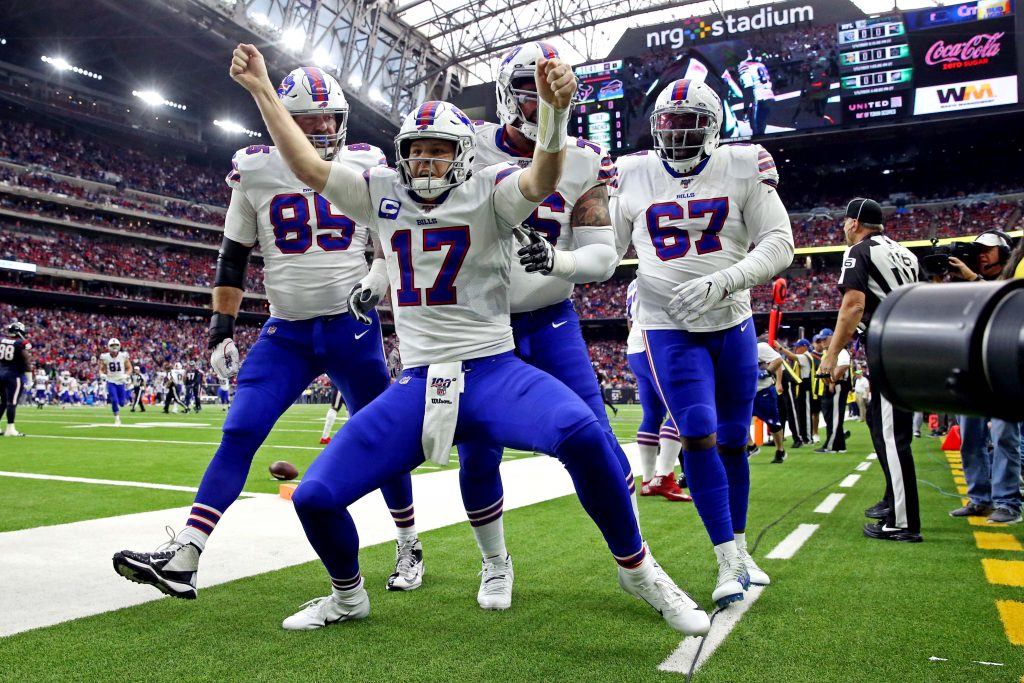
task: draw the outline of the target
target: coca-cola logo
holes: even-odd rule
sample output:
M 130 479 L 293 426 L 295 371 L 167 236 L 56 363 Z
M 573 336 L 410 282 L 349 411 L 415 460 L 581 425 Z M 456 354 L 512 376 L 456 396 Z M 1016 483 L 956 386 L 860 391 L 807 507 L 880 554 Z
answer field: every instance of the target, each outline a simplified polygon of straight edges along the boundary
M 943 41 L 935 41 L 927 51 L 925 59 L 927 65 L 992 58 L 998 55 L 1001 47 L 1001 40 L 1006 32 L 1000 32 L 989 34 L 978 34 L 964 42 L 947 44 Z

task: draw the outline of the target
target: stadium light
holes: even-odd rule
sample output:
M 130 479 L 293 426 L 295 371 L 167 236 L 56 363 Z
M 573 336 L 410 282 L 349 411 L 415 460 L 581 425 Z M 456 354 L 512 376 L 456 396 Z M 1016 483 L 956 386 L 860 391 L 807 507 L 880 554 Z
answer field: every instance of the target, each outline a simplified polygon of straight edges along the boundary
M 305 44 L 306 40 L 306 35 L 304 30 L 299 27 L 292 27 L 283 31 L 280 41 L 281 45 L 287 50 L 293 52 L 297 52 L 301 51 Z
M 173 102 L 165 99 L 162 95 L 155 91 L 149 90 L 138 91 L 133 89 L 132 94 L 152 106 L 166 106 L 182 110 L 187 110 L 186 105 Z
M 227 132 L 236 133 L 243 133 L 251 137 L 262 137 L 262 134 L 258 132 L 249 130 L 237 123 L 230 121 L 213 120 L 215 126 L 219 127 Z
M 329 52 L 324 47 L 318 47 L 313 51 L 312 59 L 315 64 L 320 67 L 331 67 L 335 66 L 331 60 Z
M 93 78 L 97 80 L 102 80 L 102 75 L 80 68 L 69 63 L 63 57 L 57 57 L 53 58 L 44 55 L 40 58 L 44 63 L 48 63 L 58 71 L 70 71 L 77 74 Z
M 356 73 L 354 73 L 349 77 L 348 82 L 350 86 L 356 89 L 360 88 L 362 84 L 362 79 L 360 75 Z

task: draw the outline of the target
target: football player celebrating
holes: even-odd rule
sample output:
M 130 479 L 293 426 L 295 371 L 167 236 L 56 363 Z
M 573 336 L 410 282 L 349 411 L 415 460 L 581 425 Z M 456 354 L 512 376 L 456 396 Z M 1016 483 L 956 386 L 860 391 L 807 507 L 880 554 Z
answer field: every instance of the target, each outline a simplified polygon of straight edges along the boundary
M 107 347 L 108 351 L 100 355 L 99 362 L 100 373 L 106 375 L 107 394 L 114 416 L 114 426 L 121 426 L 120 415 L 120 408 L 128 404 L 128 390 L 126 385 L 130 382 L 130 378 L 133 368 L 127 352 L 122 352 L 119 340 L 112 337 L 108 342 Z
M 693 500 L 714 546 L 720 571 L 712 599 L 721 606 L 740 599 L 749 582 L 768 583 L 768 576 L 756 566 L 746 549 L 745 529 L 749 490 L 749 467 L 746 450 L 758 374 L 756 339 L 747 289 L 769 280 L 791 264 L 795 249 L 788 215 L 777 193 L 778 175 L 771 155 L 758 145 L 718 145 L 723 112 L 718 95 L 704 82 L 683 79 L 669 84 L 658 96 L 650 121 L 655 150 L 624 156 L 618 160 L 619 182 L 612 214 L 620 234 L 631 233 L 639 257 L 638 294 L 641 303 L 637 321 L 643 331 L 654 380 L 682 439 L 685 474 Z
M 602 395 L 570 296 L 575 283 L 605 281 L 613 272 L 618 260 L 608 207 L 608 187 L 616 182 L 616 169 L 607 153 L 597 145 L 581 139 L 567 137 L 563 172 L 554 191 L 522 223 L 530 232 L 534 263 L 512 265 L 510 296 L 511 320 L 517 355 L 531 365 L 560 380 L 591 407 L 615 452 L 635 507 L 635 487 L 630 465 L 611 429 Z M 484 561 L 477 601 L 483 609 L 508 609 L 512 603 L 513 567 L 505 545 L 503 526 L 503 490 L 499 468 L 503 450 L 499 444 L 472 439 L 459 445 L 460 480 L 464 505 Z M 502 58 L 496 83 L 497 106 L 501 124 L 480 123 L 476 126 L 474 172 L 495 164 L 511 162 L 523 168 L 531 165 L 536 147 L 539 105 L 534 76 L 538 60 L 558 58 L 556 50 L 548 43 L 536 42 L 517 47 Z
M 24 385 L 31 382 L 31 361 L 28 351 L 30 347 L 26 340 L 26 329 L 23 323 L 15 321 L 8 325 L 5 336 L 0 339 L 0 409 L 6 408 L 7 426 L 3 436 L 25 436 L 17 431 L 15 425 L 16 410 Z
M 353 415 L 309 469 L 292 498 L 306 534 L 331 576 L 332 594 L 312 601 L 282 623 L 285 629 L 315 629 L 340 621 L 364 618 L 370 610 L 359 567 L 357 530 L 346 508 L 380 484 L 423 463 L 426 456 L 440 464 L 448 461 L 452 444 L 472 439 L 556 455 L 567 467 L 584 508 L 596 522 L 619 566 L 619 581 L 626 590 L 654 606 L 673 627 L 688 633 L 706 633 L 710 620 L 658 566 L 640 537 L 622 472 L 605 432 L 589 407 L 561 382 L 516 358 L 509 316 L 509 282 L 515 229 L 555 190 L 564 157 L 566 119 L 576 84 L 572 71 L 558 60 L 538 59 L 536 70 L 539 98 L 537 144 L 532 165 L 523 171 L 508 163 L 472 171 L 476 131 L 464 113 L 447 102 L 427 101 L 407 116 L 396 139 L 398 169 L 374 168 L 363 175 L 339 164 L 327 164 L 310 151 L 267 80 L 263 58 L 252 45 L 240 45 L 233 54 L 231 76 L 251 92 L 284 159 L 304 184 L 318 190 L 358 222 L 364 222 L 376 233 L 379 257 L 349 296 L 352 309 L 369 312 L 390 285 L 405 369 L 400 379 L 367 407 Z M 521 260 L 532 262 L 528 248 Z
M 359 411 L 389 386 L 377 313 L 350 311 L 348 293 L 367 273 L 365 253 L 368 236 L 364 221 L 346 215 L 289 170 L 279 149 L 256 144 L 236 151 L 226 180 L 232 191 L 213 292 L 213 309 L 208 338 L 212 368 L 222 377 L 238 376 L 234 400 L 223 426 L 222 441 L 203 477 L 184 530 L 177 534 L 168 550 L 154 553 L 120 552 L 113 557 L 116 570 L 131 580 L 151 584 L 176 597 L 195 598 L 199 557 L 222 515 L 241 493 L 256 452 L 282 414 L 293 404 L 314 378 L 324 373 L 340 388 L 352 413 Z M 348 106 L 337 80 L 317 67 L 303 67 L 288 73 L 274 97 L 302 131 L 297 137 L 308 153 L 329 168 L 338 166 L 361 179 L 364 171 L 384 163 L 382 151 L 365 144 L 345 145 Z M 415 527 L 410 475 L 406 469 L 380 484 L 397 527 L 396 571 L 386 580 L 388 590 L 413 590 L 421 585 L 423 573 L 422 551 Z M 272 314 L 240 368 L 233 332 L 242 299 L 249 253 L 258 241 L 264 260 L 264 277 Z

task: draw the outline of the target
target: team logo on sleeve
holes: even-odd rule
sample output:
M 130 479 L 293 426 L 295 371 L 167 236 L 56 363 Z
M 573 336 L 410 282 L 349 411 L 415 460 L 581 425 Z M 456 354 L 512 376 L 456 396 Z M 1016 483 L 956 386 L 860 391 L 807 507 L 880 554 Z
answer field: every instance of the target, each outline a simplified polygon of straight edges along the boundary
M 395 220 L 400 212 L 401 202 L 397 200 L 388 198 L 382 198 L 379 205 L 378 214 L 379 217 L 384 219 Z

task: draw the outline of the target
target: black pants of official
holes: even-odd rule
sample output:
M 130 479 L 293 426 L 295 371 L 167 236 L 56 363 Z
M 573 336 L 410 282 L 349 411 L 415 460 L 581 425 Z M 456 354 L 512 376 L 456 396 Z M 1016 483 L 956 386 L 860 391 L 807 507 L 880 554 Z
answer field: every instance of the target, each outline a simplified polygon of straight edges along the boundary
M 145 413 L 145 406 L 143 400 L 143 386 L 138 386 L 134 388 L 133 396 L 133 400 L 131 405 L 131 409 L 133 412 L 137 409 Z
M 802 431 L 798 408 L 799 400 L 799 385 L 792 382 L 787 382 L 785 390 L 783 394 L 785 409 L 785 421 L 788 425 L 795 445 L 804 440 L 801 435 Z
M 920 533 L 920 516 L 916 474 L 912 451 L 911 450 L 913 413 L 895 407 L 879 393 L 874 393 L 868 407 L 868 416 L 873 444 L 886 479 L 886 493 L 884 499 L 891 510 L 885 522 L 887 526 L 904 528 L 913 533 Z
M 201 388 L 189 385 L 186 390 L 185 406 L 194 405 L 194 411 L 198 413 L 201 409 L 201 397 L 202 393 Z
M 166 390 L 164 404 L 164 413 L 169 412 L 169 408 L 172 402 L 176 403 L 187 410 L 188 409 L 187 405 L 178 398 L 177 388 L 173 385 Z
M 825 420 L 826 428 L 826 437 L 823 448 L 834 451 L 846 451 L 845 430 L 845 418 L 847 410 L 847 401 L 850 390 L 849 382 L 839 382 L 834 385 L 835 393 L 830 393 L 827 388 L 821 399 L 822 414 Z
M 812 386 L 812 379 L 808 378 L 803 380 L 794 389 L 795 409 L 797 425 L 797 429 L 796 433 L 801 441 L 810 444 L 812 439 L 811 416 Z

